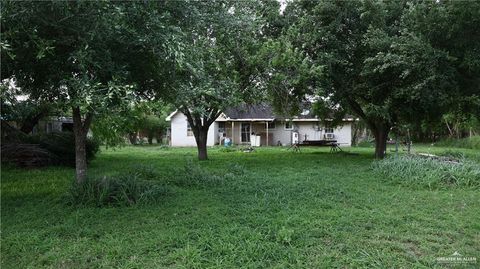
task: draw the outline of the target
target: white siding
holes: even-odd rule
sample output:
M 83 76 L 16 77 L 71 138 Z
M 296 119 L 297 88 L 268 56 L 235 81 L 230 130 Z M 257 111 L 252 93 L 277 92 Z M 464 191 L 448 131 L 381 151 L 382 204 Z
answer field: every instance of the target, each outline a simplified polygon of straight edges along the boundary
M 320 122 L 321 132 L 314 128 L 315 122 L 300 121 L 296 121 L 294 124 L 294 128 L 299 134 L 299 141 L 302 142 L 305 140 L 323 140 L 325 132 L 324 128 Z M 351 146 L 351 123 L 345 122 L 344 124 L 339 126 L 334 129 L 334 140 L 341 144 L 340 146 Z M 275 130 L 271 130 L 271 133 L 273 133 L 274 141 L 273 141 L 275 146 L 279 140 L 283 145 L 291 145 L 292 139 L 292 130 L 285 130 L 283 122 L 277 122 Z
M 340 126 L 337 127 L 334 131 L 334 139 L 337 140 L 338 143 L 340 143 L 340 146 L 351 146 L 351 138 L 352 140 L 351 132 L 351 128 L 352 124 L 350 123 L 345 123 L 344 125 Z
M 187 136 L 187 119 L 181 112 L 177 112 L 171 119 L 171 146 L 196 146 L 196 142 L 194 136 Z M 316 122 L 312 121 L 293 121 L 294 128 L 299 134 L 299 141 L 302 142 L 305 140 L 305 135 L 307 140 L 320 140 L 324 139 L 325 129 L 322 123 L 320 123 L 321 130 L 315 128 Z M 276 129 L 269 129 L 269 145 L 277 145 L 278 141 L 283 145 L 291 145 L 292 139 L 292 130 L 285 130 L 284 122 L 276 121 Z M 334 129 L 334 139 L 343 146 L 351 146 L 351 122 L 344 122 L 344 124 Z M 219 143 L 218 122 L 214 122 L 210 127 L 207 140 L 207 145 L 212 146 Z M 265 122 L 251 122 L 251 131 L 262 136 L 261 145 L 266 146 L 266 135 Z M 241 122 L 234 122 L 233 143 L 237 145 L 242 144 L 240 141 L 240 130 Z M 225 123 L 226 129 L 227 137 L 232 137 L 232 130 L 231 128 L 232 122 L 228 121 Z
M 171 119 L 171 146 L 183 147 L 196 146 L 195 136 L 187 136 L 187 119 L 185 115 L 181 112 L 177 112 Z M 215 142 L 215 127 L 218 125 L 215 123 L 210 126 L 208 133 L 207 142 L 207 146 L 213 146 Z

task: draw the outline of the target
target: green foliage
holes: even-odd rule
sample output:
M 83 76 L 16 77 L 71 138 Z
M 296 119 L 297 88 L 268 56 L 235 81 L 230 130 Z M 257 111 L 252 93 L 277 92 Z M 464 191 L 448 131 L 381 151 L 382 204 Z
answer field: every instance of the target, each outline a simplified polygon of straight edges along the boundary
M 274 108 L 279 115 L 291 116 L 296 115 L 300 112 L 300 105 L 311 92 L 311 85 L 321 77 L 323 67 L 314 65 L 301 49 L 294 47 L 291 41 L 286 38 L 279 38 L 264 43 L 257 58 L 261 59 L 261 67 L 263 80 L 269 82 L 260 84 L 268 94 L 269 100 L 275 104 Z
M 105 207 L 112 206 L 116 207 L 123 206 L 131 206 L 135 204 L 145 205 L 157 202 L 163 197 L 169 193 L 168 187 L 150 181 L 146 181 L 144 177 L 149 175 L 143 171 L 139 173 L 134 172 L 123 175 L 109 177 L 105 176 L 100 178 L 88 179 L 82 184 L 74 183 L 70 189 L 66 198 L 68 204 L 74 206 L 84 206 Z
M 149 139 L 155 137 L 160 140 L 165 131 L 169 126 L 165 119 L 171 111 L 171 107 L 168 105 L 158 101 L 147 102 L 143 101 L 141 102 L 133 103 L 128 106 L 123 108 L 115 113 L 111 113 L 103 115 L 97 118 L 92 127 L 92 129 L 94 136 L 102 141 L 108 146 L 113 146 L 125 144 L 125 137 L 130 134 L 134 134 L 140 131 L 146 131 Z M 139 143 L 139 141 L 129 141 L 133 144 Z
M 74 135 L 70 132 L 54 132 L 50 133 L 45 133 L 35 134 L 28 137 L 27 141 L 34 144 L 39 144 L 43 148 L 44 148 L 54 155 L 59 164 L 74 166 L 75 164 L 75 140 Z M 87 138 L 86 145 L 86 153 L 87 161 L 91 161 L 93 159 L 100 149 L 100 145 L 99 141 L 92 138 Z
M 480 136 L 471 136 L 473 137 L 461 138 L 463 139 L 448 138 L 435 143 L 436 146 L 443 147 L 452 147 L 460 148 L 475 149 L 480 150 Z
M 75 142 L 74 135 L 70 132 L 54 132 L 52 133 L 43 133 L 24 136 L 18 141 L 11 143 L 4 143 L 2 149 L 2 162 L 6 163 L 11 162 L 20 166 L 35 167 L 53 165 L 75 166 Z M 86 143 L 86 155 L 87 161 L 91 161 L 99 151 L 99 147 L 100 143 L 96 140 L 92 138 L 87 138 Z M 30 151 L 30 154 L 23 154 L 22 151 Z
M 372 166 L 375 172 L 384 177 L 387 181 L 391 181 L 402 185 L 416 187 L 414 186 L 426 187 L 433 189 L 449 187 L 471 187 L 476 189 L 480 189 L 480 167 L 477 163 L 463 158 L 460 163 L 452 162 L 448 160 L 428 158 L 415 156 L 400 156 L 398 157 L 390 157 L 383 160 L 375 161 Z
M 296 62 L 299 69 L 285 68 L 273 69 L 278 73 L 265 81 L 273 85 L 287 85 L 287 97 L 273 98 L 277 107 L 285 107 L 284 102 L 300 102 L 307 97 L 320 96 L 330 103 L 327 107 L 340 108 L 363 119 L 376 138 L 377 157 L 383 157 L 383 142 L 391 128 L 405 123 L 418 125 L 423 121 L 437 123 L 445 112 L 457 111 L 461 114 L 478 114 L 480 107 L 478 91 L 480 72 L 478 61 L 478 35 L 468 41 L 468 36 L 478 23 L 478 1 L 429 1 L 425 2 L 391 1 L 296 1 L 288 4 L 285 15 L 289 22 L 278 40 L 292 48 L 286 51 L 280 46 L 274 50 L 285 63 Z M 295 79 L 285 79 L 290 75 L 298 79 L 313 77 L 301 84 L 289 83 Z M 319 70 L 317 76 L 310 76 L 311 70 Z M 299 62 L 308 64 L 309 68 L 302 68 Z M 284 76 L 279 82 L 274 78 Z

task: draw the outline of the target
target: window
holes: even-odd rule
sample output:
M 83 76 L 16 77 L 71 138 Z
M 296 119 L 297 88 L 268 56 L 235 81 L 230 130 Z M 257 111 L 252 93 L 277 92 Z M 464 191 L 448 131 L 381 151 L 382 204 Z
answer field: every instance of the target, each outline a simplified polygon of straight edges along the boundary
M 194 135 L 191 127 L 189 122 L 187 120 L 187 136 L 192 136 Z
M 286 130 L 293 130 L 293 123 L 290 121 L 286 121 L 284 126 Z
M 225 133 L 225 122 L 218 122 L 218 132 L 221 133 Z
M 250 123 L 241 123 L 241 142 L 250 142 Z
M 325 133 L 333 133 L 334 132 L 334 128 L 326 127 L 325 128 Z
M 268 125 L 268 129 L 275 129 L 276 127 L 275 121 L 271 121 L 273 122 L 268 122 L 267 125 Z

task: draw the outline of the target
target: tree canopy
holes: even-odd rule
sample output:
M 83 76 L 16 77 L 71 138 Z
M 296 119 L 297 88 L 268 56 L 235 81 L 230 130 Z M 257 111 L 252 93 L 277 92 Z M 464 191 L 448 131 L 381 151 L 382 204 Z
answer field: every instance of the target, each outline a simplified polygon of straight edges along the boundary
M 376 139 L 376 157 L 382 158 L 385 153 L 387 136 L 391 128 L 405 122 L 410 123 L 421 119 L 438 118 L 442 111 L 447 111 L 455 104 L 463 103 L 459 99 L 467 99 L 471 105 L 478 97 L 478 63 L 475 56 L 478 52 L 474 47 L 475 42 L 465 42 L 459 32 L 468 33 L 479 19 L 475 18 L 478 3 L 472 2 L 442 1 L 438 2 L 380 1 L 299 1 L 288 4 L 285 13 L 291 24 L 283 30 L 283 37 L 293 46 L 289 51 L 276 50 L 285 56 L 290 51 L 296 51 L 297 61 L 311 66 L 295 78 L 311 77 L 311 70 L 318 70 L 317 76 L 307 81 L 309 85 L 289 83 L 286 93 L 290 98 L 295 97 L 300 100 L 312 95 L 325 97 L 331 102 L 359 116 L 366 122 Z M 457 17 L 456 13 L 465 20 L 448 25 L 441 22 Z M 281 107 L 285 94 L 273 99 L 277 105 Z M 279 81 L 269 80 L 277 90 L 286 79 Z M 284 72 L 278 68 L 273 70 L 289 75 L 293 72 Z M 441 34 L 450 31 L 449 35 Z M 469 44 L 461 48 L 461 44 Z M 443 27 L 450 27 L 448 31 Z

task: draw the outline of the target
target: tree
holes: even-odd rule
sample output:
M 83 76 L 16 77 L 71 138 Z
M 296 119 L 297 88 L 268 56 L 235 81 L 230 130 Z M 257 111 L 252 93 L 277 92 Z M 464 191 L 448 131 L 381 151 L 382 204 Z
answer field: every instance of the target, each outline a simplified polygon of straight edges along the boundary
M 126 104 L 122 107 L 117 107 L 110 113 L 104 114 L 98 117 L 92 126 L 92 131 L 95 137 L 99 138 L 104 142 L 106 146 L 117 146 L 125 143 L 125 137 L 128 137 L 131 144 L 138 144 L 137 137 L 139 131 L 146 131 L 150 144 L 155 136 L 158 143 L 168 126 L 165 119 L 171 110 L 170 106 L 160 101 L 156 101 L 137 100 L 137 102 L 133 102 Z
M 241 2 L 221 1 L 215 2 L 195 1 L 190 3 L 189 10 L 180 24 L 183 34 L 183 49 L 176 67 L 170 94 L 166 97 L 178 110 L 185 114 L 194 134 L 198 150 L 198 159 L 203 160 L 207 159 L 207 136 L 209 127 L 225 108 L 249 99 L 252 95 L 256 81 L 255 63 L 252 56 L 257 49 L 261 29 L 255 2 Z
M 127 3 L 115 2 L 24 2 L 4 1 L 2 5 L 2 33 L 3 37 L 2 48 L 2 77 L 14 79 L 21 91 L 33 99 L 48 100 L 57 104 L 73 115 L 76 155 L 76 183 L 85 182 L 87 165 L 85 151 L 85 140 L 94 117 L 107 113 L 112 108 L 124 103 L 128 103 L 136 84 L 144 89 L 151 86 L 146 83 L 147 79 L 139 75 L 139 69 L 151 71 L 156 70 L 157 64 L 162 63 L 159 59 L 165 59 L 170 52 L 168 16 L 160 16 L 168 13 L 161 2 L 131 2 Z M 161 43 L 161 48 L 152 45 Z M 150 32 L 157 33 L 150 36 Z
M 2 120 L 11 121 L 15 122 L 18 130 L 26 134 L 30 134 L 33 130 L 40 120 L 48 116 L 52 113 L 55 113 L 58 109 L 50 102 L 42 100 L 37 100 L 21 95 L 21 91 L 15 87 L 15 82 L 8 79 L 5 79 L 0 86 L 0 97 L 1 103 L 0 103 L 2 114 Z
M 289 4 L 285 12 L 291 23 L 284 31 L 284 36 L 303 57 L 303 61 L 321 70 L 320 78 L 311 80 L 310 89 L 295 95 L 299 100 L 304 99 L 309 95 L 320 96 L 340 107 L 346 112 L 353 112 L 365 121 L 375 138 L 375 157 L 383 158 L 386 151 L 386 141 L 391 128 L 402 123 L 410 123 L 421 119 L 437 117 L 439 111 L 445 111 L 450 101 L 458 92 L 455 68 L 447 51 L 438 49 L 421 31 L 412 26 L 410 13 L 418 9 L 421 4 L 404 1 L 365 1 L 361 2 L 351 1 L 302 1 Z M 290 92 L 296 92 L 295 85 L 290 85 Z

